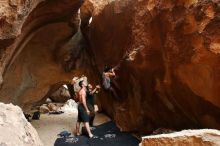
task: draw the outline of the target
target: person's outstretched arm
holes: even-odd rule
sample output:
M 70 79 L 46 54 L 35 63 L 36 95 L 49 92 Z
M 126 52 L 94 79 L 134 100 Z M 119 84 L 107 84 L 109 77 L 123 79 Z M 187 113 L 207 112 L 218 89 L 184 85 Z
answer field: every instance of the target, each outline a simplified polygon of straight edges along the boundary
M 100 85 L 97 85 L 93 91 L 90 93 L 92 94 L 96 93 L 97 90 L 100 89 Z
M 107 72 L 106 74 L 111 77 L 117 76 L 116 75 L 114 71 L 114 70 L 113 68 L 111 72 Z
M 116 76 L 114 69 L 112 69 L 112 76 Z

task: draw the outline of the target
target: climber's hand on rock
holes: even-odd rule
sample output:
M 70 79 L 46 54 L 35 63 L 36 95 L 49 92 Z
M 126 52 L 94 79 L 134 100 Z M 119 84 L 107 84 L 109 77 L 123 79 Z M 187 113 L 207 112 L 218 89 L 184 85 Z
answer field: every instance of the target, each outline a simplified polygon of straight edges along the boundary
M 99 89 L 101 88 L 100 85 L 96 85 L 96 88 Z

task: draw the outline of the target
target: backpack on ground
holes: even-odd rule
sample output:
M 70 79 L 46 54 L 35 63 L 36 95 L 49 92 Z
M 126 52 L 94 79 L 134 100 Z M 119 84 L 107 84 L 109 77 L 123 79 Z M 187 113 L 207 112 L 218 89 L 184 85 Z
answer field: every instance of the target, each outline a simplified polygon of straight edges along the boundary
M 33 115 L 32 120 L 39 120 L 40 118 L 40 112 L 38 111 L 36 112 L 34 112 Z

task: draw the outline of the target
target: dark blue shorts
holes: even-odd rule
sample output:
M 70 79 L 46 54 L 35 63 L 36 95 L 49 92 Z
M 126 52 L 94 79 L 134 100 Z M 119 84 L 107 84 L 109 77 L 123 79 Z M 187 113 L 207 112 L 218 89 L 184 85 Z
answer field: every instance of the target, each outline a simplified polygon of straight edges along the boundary
M 78 120 L 76 121 L 81 122 L 89 122 L 89 116 L 84 107 L 83 104 L 79 104 L 78 107 Z

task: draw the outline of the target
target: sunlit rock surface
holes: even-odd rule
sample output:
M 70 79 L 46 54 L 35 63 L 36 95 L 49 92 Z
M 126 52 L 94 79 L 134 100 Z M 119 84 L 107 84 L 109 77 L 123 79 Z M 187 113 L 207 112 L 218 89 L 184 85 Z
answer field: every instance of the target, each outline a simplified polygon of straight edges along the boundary
M 21 109 L 17 106 L 15 106 L 11 104 L 6 104 L 0 103 L 0 145 L 3 146 L 43 146 L 43 145 L 36 131 L 32 126 L 26 119 Z
M 203 129 L 201 130 L 186 130 L 174 133 L 169 134 L 165 134 L 152 136 L 143 137 L 140 146 L 174 146 L 172 145 L 179 146 L 187 146 L 191 145 L 196 146 L 216 146 L 220 145 L 220 131 L 216 130 L 207 129 Z

